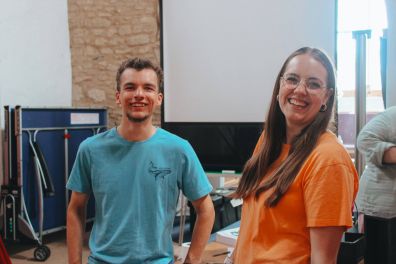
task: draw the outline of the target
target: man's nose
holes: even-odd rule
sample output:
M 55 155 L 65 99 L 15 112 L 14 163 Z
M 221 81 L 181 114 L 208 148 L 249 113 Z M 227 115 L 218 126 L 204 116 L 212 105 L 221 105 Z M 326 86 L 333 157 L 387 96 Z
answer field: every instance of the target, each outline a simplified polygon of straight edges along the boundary
M 143 94 L 143 88 L 139 87 L 135 90 L 135 96 L 142 96 Z

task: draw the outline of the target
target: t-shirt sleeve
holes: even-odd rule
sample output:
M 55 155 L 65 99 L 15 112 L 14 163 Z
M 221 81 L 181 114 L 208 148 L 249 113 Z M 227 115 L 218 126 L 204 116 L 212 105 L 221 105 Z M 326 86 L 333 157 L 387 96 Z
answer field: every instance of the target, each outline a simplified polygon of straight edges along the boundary
M 184 156 L 182 162 L 182 192 L 190 201 L 194 201 L 210 193 L 212 189 L 212 187 L 208 179 L 196 154 L 190 144 L 187 141 L 185 145 Z
M 307 226 L 310 227 L 335 226 L 341 226 L 352 227 L 352 209 L 357 190 L 357 187 L 355 171 L 345 164 L 334 164 L 314 169 L 308 174 L 303 186 L 304 190 L 304 198 L 307 217 Z
M 91 185 L 90 160 L 88 145 L 86 141 L 85 141 L 80 144 L 75 161 L 66 186 L 67 189 L 78 192 L 90 194 L 92 189 Z

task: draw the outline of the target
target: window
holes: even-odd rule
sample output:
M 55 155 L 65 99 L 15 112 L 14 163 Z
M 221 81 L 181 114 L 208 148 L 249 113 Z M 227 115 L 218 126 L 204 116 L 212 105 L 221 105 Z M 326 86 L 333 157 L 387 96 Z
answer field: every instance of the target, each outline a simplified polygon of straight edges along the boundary
M 384 0 L 338 0 L 337 52 L 337 63 L 338 111 L 338 121 L 339 134 L 347 147 L 353 148 L 356 140 L 355 95 L 355 70 L 356 42 L 352 36 L 352 32 L 358 30 L 371 30 L 371 38 L 367 40 L 366 69 L 366 97 L 367 121 L 376 114 L 384 110 L 384 106 L 382 94 L 381 72 L 380 51 L 380 41 L 387 26 L 387 20 L 385 4 Z

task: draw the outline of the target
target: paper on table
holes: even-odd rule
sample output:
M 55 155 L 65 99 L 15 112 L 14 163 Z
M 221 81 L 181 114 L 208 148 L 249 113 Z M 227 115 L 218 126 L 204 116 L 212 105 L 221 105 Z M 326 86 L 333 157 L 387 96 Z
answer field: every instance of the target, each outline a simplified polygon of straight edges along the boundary
M 235 247 L 239 231 L 239 227 L 238 227 L 230 229 L 219 231 L 216 234 L 216 241 L 223 244 L 230 246 Z

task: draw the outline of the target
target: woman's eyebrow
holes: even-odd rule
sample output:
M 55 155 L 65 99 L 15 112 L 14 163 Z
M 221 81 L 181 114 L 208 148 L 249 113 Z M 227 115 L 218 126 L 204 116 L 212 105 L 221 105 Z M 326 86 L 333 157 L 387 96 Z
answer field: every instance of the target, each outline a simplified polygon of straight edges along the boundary
M 324 82 L 321 78 L 315 77 L 308 77 L 307 80 L 316 80 L 322 82 Z
M 290 75 L 294 76 L 299 77 L 299 75 L 295 73 L 284 73 L 284 75 Z

